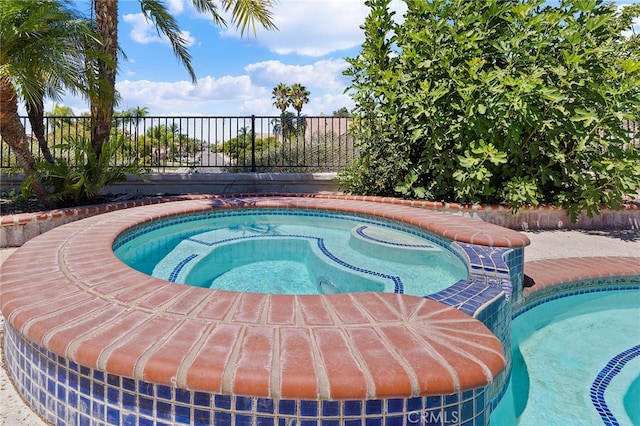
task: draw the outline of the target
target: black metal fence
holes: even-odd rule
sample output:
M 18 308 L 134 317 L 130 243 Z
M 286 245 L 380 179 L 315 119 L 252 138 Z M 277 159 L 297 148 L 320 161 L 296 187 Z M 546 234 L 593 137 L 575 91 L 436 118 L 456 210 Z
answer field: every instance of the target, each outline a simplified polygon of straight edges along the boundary
M 351 118 L 317 116 L 311 117 L 287 114 L 281 116 L 195 117 L 114 117 L 111 139 L 118 142 L 119 151 L 112 160 L 114 165 L 136 163 L 150 172 L 164 173 L 179 172 L 215 173 L 220 172 L 326 172 L 337 171 L 349 165 L 359 154 L 350 131 L 355 121 Z M 54 158 L 65 158 L 71 162 L 79 160 L 74 154 L 74 144 L 80 140 L 89 140 L 91 116 L 75 117 L 44 117 L 45 138 Z M 8 144 L 2 142 L 0 153 L 0 173 L 19 168 Z M 36 138 L 31 132 L 28 119 L 22 116 L 23 124 L 27 130 L 32 154 L 37 159 L 43 158 Z M 640 123 L 626 122 L 624 128 L 628 131 L 633 143 L 640 148 Z
M 358 155 L 350 130 L 354 120 L 349 118 L 317 116 L 312 117 L 287 114 L 283 116 L 195 117 L 115 117 L 110 139 L 118 144 L 118 152 L 112 160 L 114 165 L 136 162 L 151 172 L 167 173 L 174 172 L 320 172 L 337 171 L 349 165 Z M 91 116 L 75 117 L 45 117 L 45 139 L 54 158 L 65 158 L 72 162 L 77 160 L 74 149 L 78 141 L 88 140 L 90 133 Z M 0 154 L 0 171 L 7 171 L 16 167 L 16 160 L 7 144 L 3 142 Z M 32 153 L 37 160 L 43 158 L 36 137 L 32 134 L 27 117 L 21 117 L 29 138 Z

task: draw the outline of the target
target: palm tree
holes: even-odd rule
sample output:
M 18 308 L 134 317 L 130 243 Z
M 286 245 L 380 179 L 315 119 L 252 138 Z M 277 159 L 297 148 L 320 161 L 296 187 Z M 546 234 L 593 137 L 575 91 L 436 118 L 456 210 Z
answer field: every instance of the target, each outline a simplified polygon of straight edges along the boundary
M 288 95 L 291 104 L 297 112 L 296 127 L 296 135 L 298 138 L 301 132 L 303 135 L 306 130 L 306 119 L 304 123 L 301 120 L 301 112 L 303 105 L 309 102 L 309 97 L 310 93 L 305 87 L 298 83 L 294 83 L 290 88 Z
M 94 121 L 92 133 L 92 144 L 96 153 L 100 153 L 100 148 L 109 136 L 114 105 L 116 100 L 115 84 L 118 44 L 117 40 L 118 0 L 93 0 L 97 31 L 105 41 L 102 47 L 102 51 L 110 62 L 96 61 L 95 65 L 99 73 L 110 83 L 103 96 L 92 99 L 91 106 Z M 198 12 L 210 14 L 215 24 L 223 26 L 228 25 L 220 13 L 230 13 L 232 22 L 240 31 L 243 36 L 249 26 L 256 34 L 256 25 L 259 24 L 268 30 L 277 29 L 273 21 L 271 8 L 276 0 L 190 0 Z M 181 61 L 189 73 L 193 83 L 197 82 L 196 76 L 191 64 L 191 57 L 186 46 L 186 41 L 182 36 L 176 20 L 168 13 L 165 3 L 159 0 L 138 0 L 142 11 L 146 18 L 154 22 L 158 32 L 167 37 L 177 58 Z
M 294 83 L 290 88 L 288 95 L 291 104 L 297 112 L 298 119 L 300 118 L 301 112 L 303 105 L 309 102 L 309 97 L 310 93 L 305 87 L 298 83 Z
M 284 114 L 285 109 L 290 105 L 289 94 L 290 89 L 285 83 L 279 83 L 272 91 L 272 99 L 274 99 L 274 106 L 281 110 L 281 114 Z
M 0 10 L 0 110 L 0 136 L 12 149 L 17 161 L 27 176 L 34 172 L 35 160 L 30 150 L 30 143 L 18 113 L 18 101 L 24 101 L 34 130 L 46 156 L 48 151 L 42 123 L 44 115 L 43 108 L 45 95 L 57 100 L 65 88 L 75 91 L 86 91 L 84 61 L 87 51 L 85 47 L 90 40 L 95 46 L 98 40 L 89 22 L 81 19 L 69 8 L 64 0 L 3 0 Z M 47 190 L 37 178 L 31 187 L 42 204 L 47 204 Z
M 274 133 L 282 132 L 284 142 L 286 136 L 284 130 L 284 126 L 285 112 L 287 108 L 290 104 L 289 93 L 290 89 L 287 85 L 283 83 L 279 83 L 272 91 L 272 99 L 274 100 L 273 105 L 278 108 L 281 112 L 281 116 L 280 123 L 277 130 L 274 124 Z

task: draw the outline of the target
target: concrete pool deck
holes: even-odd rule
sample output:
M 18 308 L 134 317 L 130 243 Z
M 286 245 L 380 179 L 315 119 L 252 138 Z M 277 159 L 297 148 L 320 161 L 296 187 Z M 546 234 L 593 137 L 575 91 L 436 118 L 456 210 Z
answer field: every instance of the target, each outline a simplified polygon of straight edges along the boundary
M 593 231 L 544 231 L 546 232 L 525 233 L 533 243 L 525 249 L 525 261 L 530 264 L 525 266 L 525 273 L 537 265 L 530 262 L 538 260 L 577 257 L 607 256 L 612 258 L 623 257 L 636 257 L 617 263 L 621 267 L 630 263 L 631 268 L 637 270 L 640 266 L 640 231 L 597 232 Z M 0 424 L 18 425 L 45 424 L 27 407 L 23 404 L 21 399 L 15 392 L 7 377 L 3 365 L 0 371 L 0 419 Z M 539 269 L 542 273 L 552 265 L 558 265 L 561 270 L 569 271 L 566 264 L 560 261 L 545 261 L 537 264 L 545 265 Z M 610 266 L 617 262 L 601 259 L 595 263 L 588 263 L 597 271 L 601 270 L 603 264 Z M 0 253 L 0 262 L 4 259 L 16 249 L 2 249 Z M 587 260 L 575 260 L 570 263 L 585 263 Z M 591 273 L 582 268 L 582 273 Z

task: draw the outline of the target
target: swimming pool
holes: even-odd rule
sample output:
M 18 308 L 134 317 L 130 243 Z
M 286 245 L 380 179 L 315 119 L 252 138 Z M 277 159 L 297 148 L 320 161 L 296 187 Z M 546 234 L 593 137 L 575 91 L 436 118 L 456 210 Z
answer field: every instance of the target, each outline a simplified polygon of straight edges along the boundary
M 546 424 L 585 424 L 640 424 L 637 407 L 638 385 L 640 381 L 640 290 L 606 290 L 570 295 L 532 304 L 517 312 L 512 324 L 512 364 L 511 381 L 503 398 L 491 415 L 491 424 Z
M 468 277 L 468 269 L 451 247 L 454 243 L 418 228 L 395 222 L 362 215 L 304 210 L 268 209 L 241 209 L 243 210 L 202 213 L 141 226 L 129 231 L 114 243 L 114 252 L 123 262 L 137 270 L 168 281 L 206 288 L 276 294 L 317 294 L 374 291 L 422 296 L 438 292 Z
M 406 206 L 343 198 L 332 200 L 310 197 L 245 197 L 186 200 L 115 211 L 63 225 L 27 242 L 3 264 L 0 307 L 5 318 L 5 352 L 8 369 L 25 401 L 53 424 L 260 424 L 402 424 L 428 419 L 447 419 L 459 424 L 487 425 L 489 404 L 508 361 L 504 353 L 506 291 L 521 282 L 523 252 L 528 240 L 519 233 L 479 221 Z M 217 210 L 238 210 L 250 208 L 332 211 L 394 220 L 455 241 L 468 263 L 469 278 L 427 297 L 383 292 L 301 295 L 237 292 L 180 285 L 153 277 L 124 265 L 113 253 L 114 241 L 143 223 L 164 226 L 164 220 Z M 380 232 L 364 234 L 378 240 Z M 37 265 L 25 275 L 26 264 Z

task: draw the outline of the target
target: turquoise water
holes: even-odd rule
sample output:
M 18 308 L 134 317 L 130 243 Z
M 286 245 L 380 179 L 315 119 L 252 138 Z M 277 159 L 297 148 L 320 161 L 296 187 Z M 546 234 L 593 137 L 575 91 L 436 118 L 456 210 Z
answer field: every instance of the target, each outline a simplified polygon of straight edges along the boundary
M 356 215 L 288 210 L 247 210 L 230 213 L 210 214 L 144 229 L 114 245 L 116 255 L 129 266 L 162 279 L 200 287 L 266 293 L 299 294 L 312 294 L 371 291 L 400 292 L 421 296 L 434 293 L 468 277 L 466 266 L 445 244 L 451 244 L 417 228 L 394 222 Z
M 640 344 L 640 291 L 629 290 L 590 293 L 560 298 L 537 306 L 515 318 L 512 327 L 512 346 L 513 364 L 511 381 L 505 395 L 491 415 L 491 425 L 596 425 L 604 423 L 594 404 L 591 390 L 600 373 L 614 357 Z M 640 425 L 638 394 L 640 383 L 640 355 L 628 360 L 604 389 L 604 400 L 620 425 Z

